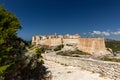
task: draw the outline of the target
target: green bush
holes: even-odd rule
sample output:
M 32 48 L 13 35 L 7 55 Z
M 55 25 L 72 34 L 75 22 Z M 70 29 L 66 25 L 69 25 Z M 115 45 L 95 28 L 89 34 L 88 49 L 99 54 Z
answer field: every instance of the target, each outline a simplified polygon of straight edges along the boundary
M 4 71 L 11 65 L 7 64 L 9 65 L 5 65 L 0 67 L 0 76 L 3 76 L 4 75 Z
M 61 52 L 56 53 L 57 55 L 68 56 L 69 56 L 69 54 L 65 52 L 61 51 Z
M 65 45 L 68 46 L 72 46 L 74 45 L 68 44 Z
M 106 61 L 118 62 L 120 62 L 120 59 L 114 58 L 103 57 L 102 59 L 101 57 L 101 60 Z
M 74 51 L 62 51 L 55 54 L 65 56 L 77 57 L 80 57 L 80 55 L 91 55 L 91 54 L 78 50 Z
M 57 46 L 54 50 L 54 51 L 58 51 L 62 49 L 64 46 L 65 45 L 61 45 Z
M 92 55 L 89 53 L 78 50 L 72 52 L 74 52 L 74 53 L 82 55 Z
M 37 48 L 36 51 L 37 54 L 40 54 L 45 52 L 45 50 L 42 46 L 41 48 Z

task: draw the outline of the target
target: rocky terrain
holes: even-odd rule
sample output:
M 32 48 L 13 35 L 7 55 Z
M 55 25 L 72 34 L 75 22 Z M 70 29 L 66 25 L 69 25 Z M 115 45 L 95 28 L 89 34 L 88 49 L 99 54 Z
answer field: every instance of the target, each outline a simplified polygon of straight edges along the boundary
M 60 56 L 60 55 L 56 55 L 55 52 L 52 53 L 43 54 L 43 58 L 50 61 L 53 61 L 53 62 L 50 62 L 50 63 L 49 62 L 46 62 L 47 63 L 46 66 L 48 66 L 50 70 L 50 68 L 53 74 L 55 74 L 55 76 L 59 76 L 60 77 L 60 76 L 65 78 L 65 76 L 68 76 L 67 74 L 67 71 L 68 73 L 74 72 L 71 74 L 76 76 L 71 76 L 77 78 L 77 79 L 72 79 L 70 78 L 71 77 L 69 73 L 69 77 L 68 77 L 67 80 L 77 80 L 78 79 L 78 80 L 94 80 L 93 78 L 91 79 L 89 78 L 90 76 L 92 76 L 93 73 L 95 73 L 94 75 L 95 75 L 94 78 L 95 76 L 98 76 L 95 80 L 104 80 L 104 79 L 99 79 L 98 77 L 99 77 L 99 74 L 100 74 L 100 76 L 102 76 L 102 77 L 108 77 L 109 79 L 108 80 L 120 80 L 120 63 L 117 62 L 100 61 L 100 60 L 95 60 L 91 58 L 69 57 L 69 56 Z M 76 77 L 77 75 L 81 76 L 82 74 L 79 74 L 83 72 L 79 72 L 79 69 L 81 71 L 81 68 L 82 70 L 87 70 L 88 72 L 85 73 L 85 75 L 81 77 L 83 77 L 83 79 L 80 78 L 78 77 L 78 78 Z M 64 64 L 64 68 L 60 68 L 61 65 L 60 64 L 62 64 L 62 67 L 63 67 Z M 87 76 L 86 78 L 88 79 L 84 79 L 84 76 Z M 60 80 L 60 79 L 56 79 L 56 78 L 52 80 Z M 58 72 L 63 70 L 63 72 Z M 56 62 L 56 63 L 53 63 L 53 62 Z M 56 64 L 56 63 L 59 63 L 59 64 Z M 70 72 L 69 72 L 69 69 L 70 69 Z M 99 73 L 99 74 L 96 74 L 96 73 Z M 61 80 L 64 80 L 64 79 L 61 79 Z M 49 63 L 49 65 L 47 65 Z M 72 66 L 72 68 L 70 66 Z M 72 69 L 73 71 L 71 71 Z M 88 73 L 87 75 L 86 73 Z M 68 78 L 70 78 L 70 79 L 68 79 Z M 89 73 L 92 72 L 92 73 Z M 58 66 L 56 67 L 56 66 Z M 75 68 L 73 69 L 73 68 Z M 89 71 L 91 71 L 89 72 Z M 56 73 L 58 73 L 56 74 Z M 68 69 L 68 70 L 67 69 Z M 61 73 L 61 74 L 60 74 Z M 65 73 L 65 74 L 64 74 Z M 63 75 L 64 74 L 64 75 Z M 75 75 L 76 74 L 76 75 Z M 96 74 L 96 75 L 95 74 Z M 63 75 L 63 76 L 62 75 Z M 64 76 L 65 75 L 65 76 Z M 88 76 L 87 76 L 88 75 Z M 89 77 L 88 77 L 89 76 Z M 87 78 L 88 77 L 88 78 Z M 97 79 L 98 78 L 98 79 Z M 65 80 L 66 80 L 66 79 Z
M 91 71 L 84 70 L 81 68 L 80 67 L 66 66 L 59 63 L 56 63 L 53 61 L 44 60 L 45 64 L 44 64 L 48 69 L 49 70 L 50 70 L 52 74 L 51 73 L 51 77 L 52 75 L 51 80 L 113 80 L 111 79 L 110 79 L 106 77 L 105 78 L 102 74 L 90 72 Z

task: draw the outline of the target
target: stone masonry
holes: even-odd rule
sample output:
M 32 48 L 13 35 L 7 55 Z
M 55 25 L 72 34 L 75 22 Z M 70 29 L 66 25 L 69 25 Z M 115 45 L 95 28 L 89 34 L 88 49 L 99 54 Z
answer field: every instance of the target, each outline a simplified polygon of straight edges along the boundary
M 61 35 L 56 35 L 42 36 L 33 36 L 32 39 L 32 44 L 35 45 L 43 45 L 50 46 L 54 46 L 63 45 L 61 44 L 65 45 L 69 44 L 71 45 L 75 45 L 77 49 L 81 50 L 82 51 L 87 52 L 91 54 L 99 56 L 99 55 L 103 55 L 107 53 L 108 53 L 106 49 L 105 44 L 104 38 L 81 38 L 78 34 L 72 35 L 67 34 L 63 36 Z

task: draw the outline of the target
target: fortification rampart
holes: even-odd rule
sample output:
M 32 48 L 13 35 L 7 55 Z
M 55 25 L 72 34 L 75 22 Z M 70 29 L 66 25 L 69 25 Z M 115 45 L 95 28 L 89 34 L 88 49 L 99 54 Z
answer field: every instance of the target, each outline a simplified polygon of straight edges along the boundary
M 92 54 L 99 55 L 103 55 L 106 51 L 105 43 L 103 38 L 80 38 L 79 41 L 78 45 L 78 49 Z
M 57 35 L 45 36 L 33 36 L 32 39 L 32 44 L 35 45 L 44 45 L 51 46 L 55 46 L 63 44 L 63 45 L 70 44 L 78 44 L 80 36 L 78 34 L 72 35 L 67 34 L 64 36 L 60 35 L 56 36 Z
M 71 44 L 76 44 L 76 47 L 78 45 L 79 41 L 79 39 L 63 39 L 63 43 L 64 45 Z
M 86 52 L 96 55 L 100 56 L 98 55 L 102 55 L 106 54 L 106 50 L 105 43 L 103 38 L 81 38 L 78 34 L 74 35 L 70 35 L 68 34 L 64 36 L 60 35 L 56 36 L 57 35 L 45 36 L 33 36 L 32 39 L 32 44 L 35 45 L 40 45 L 55 46 L 62 45 L 63 44 L 64 45 L 71 44 L 76 46 L 76 48 L 82 51 Z
M 61 45 L 62 43 L 62 39 L 60 38 L 45 38 L 45 36 L 42 40 L 40 37 L 41 36 L 33 36 L 32 39 L 32 44 L 35 45 L 40 45 L 53 46 Z

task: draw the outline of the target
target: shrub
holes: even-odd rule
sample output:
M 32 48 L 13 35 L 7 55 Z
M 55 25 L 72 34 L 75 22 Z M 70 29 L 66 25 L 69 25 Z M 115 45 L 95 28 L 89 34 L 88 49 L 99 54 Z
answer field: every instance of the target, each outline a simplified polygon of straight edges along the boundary
M 71 56 L 67 53 L 62 51 L 55 54 L 59 55 L 66 56 Z
M 42 46 L 41 48 L 37 48 L 36 51 L 37 54 L 44 53 L 45 51 L 45 50 Z
M 54 51 L 58 51 L 62 49 L 64 46 L 65 45 L 61 45 L 57 46 L 54 50 Z
M 120 59 L 114 58 L 103 57 L 102 59 L 101 57 L 101 60 L 106 61 L 118 62 L 120 62 Z
M 7 64 L 9 65 L 5 65 L 0 67 L 0 76 L 3 76 L 4 75 L 4 71 L 11 65 Z
M 91 54 L 78 50 L 74 51 L 62 51 L 57 53 L 57 55 L 67 56 L 76 57 L 80 57 L 80 55 L 91 55 Z
M 74 53 L 82 55 L 92 55 L 90 53 L 84 52 L 77 49 L 78 50 L 74 51 Z
M 66 44 L 66 46 L 74 46 L 71 44 Z

